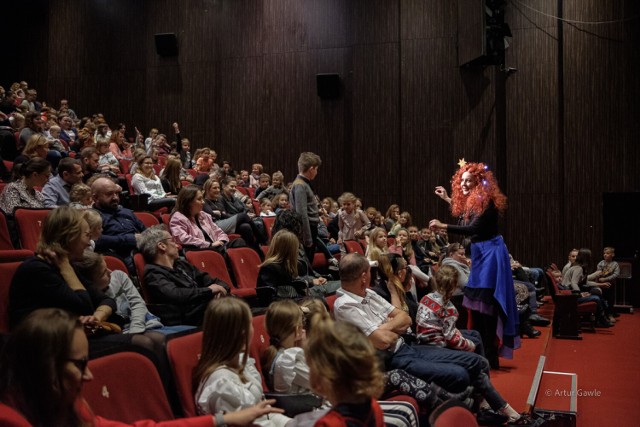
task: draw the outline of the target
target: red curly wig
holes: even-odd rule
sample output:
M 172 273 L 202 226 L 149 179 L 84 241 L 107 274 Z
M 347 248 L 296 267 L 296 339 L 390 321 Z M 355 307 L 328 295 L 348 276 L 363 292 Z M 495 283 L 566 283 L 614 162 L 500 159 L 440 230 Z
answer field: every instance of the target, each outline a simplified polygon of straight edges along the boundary
M 490 201 L 493 201 L 496 208 L 502 215 L 507 207 L 507 198 L 501 191 L 493 174 L 484 163 L 465 163 L 453 176 L 451 182 L 452 187 L 451 204 L 451 210 L 453 215 L 457 217 L 463 215 L 466 220 L 472 212 L 478 215 L 482 214 L 489 205 Z M 469 172 L 475 179 L 477 184 L 467 195 L 463 194 L 461 187 L 462 176 L 465 172 Z

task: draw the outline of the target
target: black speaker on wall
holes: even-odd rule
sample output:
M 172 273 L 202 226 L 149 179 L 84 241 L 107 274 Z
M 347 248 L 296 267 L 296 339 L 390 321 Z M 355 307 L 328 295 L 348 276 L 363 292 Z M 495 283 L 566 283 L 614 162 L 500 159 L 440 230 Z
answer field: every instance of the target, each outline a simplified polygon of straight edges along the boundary
M 340 75 L 336 73 L 326 73 L 322 74 L 316 74 L 317 84 L 317 95 L 322 99 L 336 99 L 340 97 L 340 88 L 341 84 L 340 79 Z
M 156 51 L 159 56 L 166 57 L 178 56 L 178 49 L 177 38 L 175 33 L 160 33 L 155 35 L 155 43 Z

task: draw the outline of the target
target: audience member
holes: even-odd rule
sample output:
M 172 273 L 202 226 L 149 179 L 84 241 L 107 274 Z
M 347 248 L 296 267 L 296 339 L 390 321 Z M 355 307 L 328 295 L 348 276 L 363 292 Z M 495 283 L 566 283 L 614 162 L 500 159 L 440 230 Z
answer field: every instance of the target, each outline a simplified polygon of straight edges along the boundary
M 216 299 L 207 306 L 203 327 L 202 354 L 194 371 L 193 378 L 196 389 L 195 398 L 197 411 L 202 414 L 234 414 L 242 409 L 255 408 L 270 408 L 262 411 L 263 415 L 253 422 L 258 425 L 279 427 L 285 425 L 290 419 L 282 414 L 283 410 L 269 406 L 275 404 L 274 400 L 264 400 L 261 376 L 255 366 L 255 361 L 247 355 L 253 333 L 251 311 L 246 303 L 239 299 Z
M 71 427 L 94 426 L 126 426 L 130 424 L 107 420 L 95 415 L 81 394 L 82 384 L 93 379 L 92 373 L 87 365 L 89 353 L 87 340 L 83 325 L 77 317 L 61 309 L 50 308 L 37 310 L 24 321 L 9 338 L 0 358 L 0 370 L 4 373 L 0 379 L 0 420 L 12 426 L 67 426 Z M 229 414 L 194 418 L 165 421 L 157 424 L 167 427 L 180 427 L 187 424 L 192 427 L 204 427 L 232 425 L 250 425 L 255 418 L 274 410 L 269 405 L 275 401 L 264 401 L 260 405 Z M 146 420 L 134 424 L 148 426 L 157 425 L 153 421 Z
M 211 299 L 227 295 L 230 289 L 228 284 L 199 270 L 185 260 L 179 258 L 178 247 L 174 239 L 169 233 L 164 225 L 156 225 L 144 231 L 139 237 L 138 248 L 144 257 L 146 263 L 143 280 L 148 290 L 150 302 L 167 305 L 162 317 L 164 323 L 168 325 L 184 324 L 197 326 L 201 325 L 206 307 Z
M 168 195 L 165 191 L 160 180 L 155 173 L 151 157 L 147 155 L 138 160 L 138 167 L 136 172 L 131 179 L 131 184 L 136 194 L 141 195 L 145 194 L 149 195 L 148 208 L 153 211 L 165 207 L 170 209 L 174 207 L 176 202 L 175 195 Z
M 344 320 L 357 326 L 371 341 L 377 350 L 386 350 L 386 369 L 405 368 L 409 373 L 427 381 L 433 381 L 440 386 L 452 391 L 462 391 L 470 384 L 487 399 L 489 406 L 507 417 L 510 422 L 518 420 L 521 416 L 499 395 L 489 380 L 489 366 L 486 359 L 476 354 L 429 346 L 410 346 L 401 337 L 407 330 L 411 323 L 410 317 L 403 311 L 393 306 L 368 288 L 370 280 L 369 264 L 365 257 L 356 253 L 351 253 L 342 258 L 340 264 L 340 275 L 342 282 L 342 289 L 338 290 L 338 297 L 334 304 L 334 314 L 337 320 Z
M 119 205 L 119 198 L 122 188 L 109 178 L 99 177 L 91 185 L 94 208 L 101 213 L 103 225 L 103 234 L 96 243 L 96 251 L 105 254 L 114 253 L 123 259 L 131 272 L 135 271 L 131 251 L 136 248 L 136 239 L 145 228 L 143 223 L 138 219 L 132 211 Z
M 83 178 L 82 167 L 80 160 L 67 157 L 61 160 L 58 166 L 58 175 L 51 178 L 44 187 L 42 191 L 44 199 L 44 206 L 47 208 L 53 208 L 59 206 L 70 204 L 70 192 L 74 184 L 81 183 Z
M 14 173 L 18 175 L 18 180 L 10 183 L 6 185 L 0 194 L 0 209 L 7 215 L 13 215 L 15 208 L 28 208 L 43 209 L 45 206 L 45 200 L 43 194 L 36 188 L 41 188 L 48 182 L 51 171 L 51 166 L 47 161 L 39 157 L 34 157 L 15 168 Z
M 212 249 L 223 253 L 229 240 L 229 239 L 222 229 L 216 225 L 211 216 L 203 210 L 204 201 L 202 192 L 199 187 L 192 185 L 183 188 L 178 195 L 174 211 L 171 217 L 169 228 L 171 233 L 179 244 L 186 248 L 208 249 Z
M 335 292 L 339 286 L 339 282 L 333 281 L 328 281 L 324 278 L 304 274 L 308 272 L 306 266 L 298 257 L 299 241 L 295 234 L 286 230 L 278 230 L 273 237 L 264 261 L 260 266 L 257 287 L 268 287 L 274 289 L 275 299 L 298 299 L 307 295 L 319 297 Z

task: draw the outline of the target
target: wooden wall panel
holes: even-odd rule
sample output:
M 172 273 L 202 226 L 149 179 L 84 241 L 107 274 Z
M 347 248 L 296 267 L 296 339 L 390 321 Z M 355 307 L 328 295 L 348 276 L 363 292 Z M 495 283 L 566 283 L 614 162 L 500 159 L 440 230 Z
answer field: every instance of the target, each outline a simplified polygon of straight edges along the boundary
M 258 160 L 270 170 L 281 169 L 289 180 L 296 174 L 296 160 L 301 151 L 315 151 L 323 157 L 323 165 L 315 185 L 319 194 L 336 196 L 349 189 L 384 211 L 390 202 L 397 201 L 422 225 L 433 216 L 451 220 L 445 205 L 432 194 L 434 185 L 447 185 L 459 158 L 487 162 L 502 178 L 511 205 L 503 224 L 508 246 L 521 261 L 532 265 L 564 260 L 568 246 L 588 245 L 599 251 L 602 229 L 601 196 L 604 191 L 639 191 L 640 129 L 640 30 L 637 21 L 606 25 L 564 24 L 560 33 L 555 15 L 558 2 L 539 0 L 507 3 L 506 16 L 514 34 L 506 64 L 519 70 L 504 81 L 495 67 L 463 69 L 456 68 L 456 2 L 444 0 L 233 0 L 158 0 L 150 3 L 142 0 L 27 0 L 25 6 L 43 12 L 24 25 L 33 39 L 10 41 L 32 49 L 19 49 L 20 60 L 1 76 L 24 75 L 47 101 L 68 97 L 78 113 L 103 112 L 111 123 L 125 122 L 130 129 L 136 124 L 145 135 L 153 125 L 169 135 L 172 121 L 179 120 L 183 134 L 191 139 L 194 147 L 212 146 L 239 170 Z M 564 17 L 584 21 L 626 18 L 640 14 L 640 3 L 617 0 L 565 0 Z M 316 94 L 316 73 L 340 73 L 344 91 L 339 100 L 320 100 Z M 175 58 L 161 58 L 155 53 L 154 33 L 176 32 L 181 53 Z
M 352 14 L 351 1 L 337 0 L 303 0 L 306 19 L 306 29 L 308 36 L 308 49 L 317 49 L 338 48 L 352 45 L 352 31 L 351 26 Z
M 613 191 L 639 191 L 640 179 L 636 171 L 639 157 L 637 149 L 638 131 L 637 118 L 640 112 L 638 97 L 630 97 L 630 93 L 636 88 L 640 66 L 637 61 L 631 63 L 631 49 L 637 50 L 637 41 L 628 36 L 634 21 L 608 25 L 589 25 L 585 24 L 565 25 L 565 136 L 566 208 L 565 217 L 569 226 L 566 237 L 568 243 L 578 247 L 577 240 L 598 254 L 602 245 L 602 193 Z M 640 8 L 636 5 L 631 7 L 625 2 L 602 2 L 592 0 L 583 2 L 565 1 L 566 18 L 584 21 L 608 21 L 618 19 L 633 11 L 636 15 Z
M 399 6 L 400 0 L 356 0 L 351 2 L 353 6 L 352 18 L 353 38 L 353 43 L 357 45 L 375 44 L 379 43 L 396 42 L 399 40 Z
M 345 171 L 352 174 L 352 182 L 343 189 L 348 192 L 349 186 L 357 196 L 362 198 L 367 206 L 374 205 L 382 209 L 395 201 L 400 195 L 398 182 L 402 180 L 406 173 L 403 169 L 402 149 L 399 132 L 400 118 L 399 91 L 398 44 L 388 44 L 365 45 L 354 47 L 353 60 L 353 144 Z

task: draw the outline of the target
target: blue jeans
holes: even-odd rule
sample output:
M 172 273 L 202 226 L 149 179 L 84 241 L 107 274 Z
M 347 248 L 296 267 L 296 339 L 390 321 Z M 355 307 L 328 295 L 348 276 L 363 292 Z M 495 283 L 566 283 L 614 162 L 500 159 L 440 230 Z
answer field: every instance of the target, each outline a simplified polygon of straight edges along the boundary
M 394 353 L 389 362 L 389 369 L 403 369 L 409 373 L 427 382 L 433 382 L 447 390 L 456 393 L 464 391 L 469 385 L 473 385 L 486 399 L 490 406 L 497 410 L 502 408 L 506 403 L 491 383 L 489 377 L 490 367 L 487 359 L 475 353 L 466 352 L 431 346 L 425 346 L 421 345 L 411 346 L 404 344 Z
M 464 391 L 479 374 L 484 370 L 489 371 L 488 361 L 474 353 L 458 351 L 432 346 L 410 346 L 405 344 L 401 346 L 389 361 L 390 369 L 402 369 L 415 376 L 427 382 L 434 382 L 449 391 L 458 393 Z

